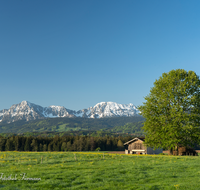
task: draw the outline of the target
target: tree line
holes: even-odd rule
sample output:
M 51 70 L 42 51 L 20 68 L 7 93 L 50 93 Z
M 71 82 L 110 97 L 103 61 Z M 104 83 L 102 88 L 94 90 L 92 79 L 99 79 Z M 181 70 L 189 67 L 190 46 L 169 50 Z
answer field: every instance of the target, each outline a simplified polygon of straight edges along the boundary
M 132 136 L 122 137 L 123 136 L 113 137 L 107 136 L 103 137 L 81 136 L 65 136 L 45 137 L 37 136 L 39 137 L 27 136 L 29 137 L 23 136 L 14 136 L 14 135 L 10 137 L 4 137 L 0 136 L 0 151 L 96 151 L 94 150 L 111 151 L 124 150 L 124 143 L 132 139 L 133 138 Z

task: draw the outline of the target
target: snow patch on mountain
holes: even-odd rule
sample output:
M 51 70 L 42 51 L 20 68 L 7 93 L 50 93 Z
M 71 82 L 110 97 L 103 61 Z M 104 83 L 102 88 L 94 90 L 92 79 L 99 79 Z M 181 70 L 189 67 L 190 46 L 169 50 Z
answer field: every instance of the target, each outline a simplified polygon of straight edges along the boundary
M 112 117 L 131 116 L 135 116 L 135 115 L 139 114 L 139 110 L 134 105 L 130 103 L 131 104 L 120 104 L 113 102 L 101 102 L 92 107 L 88 108 L 87 110 L 91 112 L 88 114 L 87 115 L 91 118 L 95 118 Z

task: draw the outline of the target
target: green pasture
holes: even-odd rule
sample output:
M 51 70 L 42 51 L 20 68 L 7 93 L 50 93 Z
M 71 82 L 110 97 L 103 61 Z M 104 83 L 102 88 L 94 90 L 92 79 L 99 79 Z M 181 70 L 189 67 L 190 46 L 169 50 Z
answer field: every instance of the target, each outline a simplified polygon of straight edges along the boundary
M 153 190 L 164 189 L 200 189 L 200 157 L 180 156 L 150 155 L 130 155 L 114 154 L 91 152 L 0 152 L 0 189 L 41 189 L 78 189 L 102 189 L 106 190 L 143 189 L 149 189 Z

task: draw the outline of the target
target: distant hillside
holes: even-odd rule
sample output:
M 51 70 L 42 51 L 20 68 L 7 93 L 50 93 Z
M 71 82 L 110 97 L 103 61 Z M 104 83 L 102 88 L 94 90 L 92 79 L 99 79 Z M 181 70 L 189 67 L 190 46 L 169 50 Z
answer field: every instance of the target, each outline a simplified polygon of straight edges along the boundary
M 132 117 L 121 117 L 101 118 L 97 119 L 91 118 L 83 118 L 79 117 L 73 118 L 49 118 L 24 122 L 26 121 L 18 121 L 8 124 L 1 124 L 0 127 L 0 133 L 15 133 L 36 132 L 43 132 L 47 131 L 52 132 L 60 132 L 81 131 L 105 131 L 115 133 L 129 133 L 140 132 L 140 128 L 143 126 L 142 122 L 145 119 L 141 116 L 134 116 Z
M 116 126 L 111 129 L 110 128 L 110 132 L 114 133 L 127 134 L 133 134 L 137 136 L 138 136 L 144 135 L 144 133 L 141 129 L 142 126 L 143 128 L 143 122 L 144 120 L 141 121 L 128 123 L 127 123 L 124 125 L 120 126 Z

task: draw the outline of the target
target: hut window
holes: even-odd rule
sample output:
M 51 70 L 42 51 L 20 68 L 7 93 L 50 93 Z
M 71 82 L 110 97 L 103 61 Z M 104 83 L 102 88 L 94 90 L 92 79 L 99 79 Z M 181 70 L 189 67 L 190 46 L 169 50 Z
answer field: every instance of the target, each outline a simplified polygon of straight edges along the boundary
M 142 149 L 142 144 L 140 143 L 135 143 L 134 146 L 135 144 L 134 149 Z

